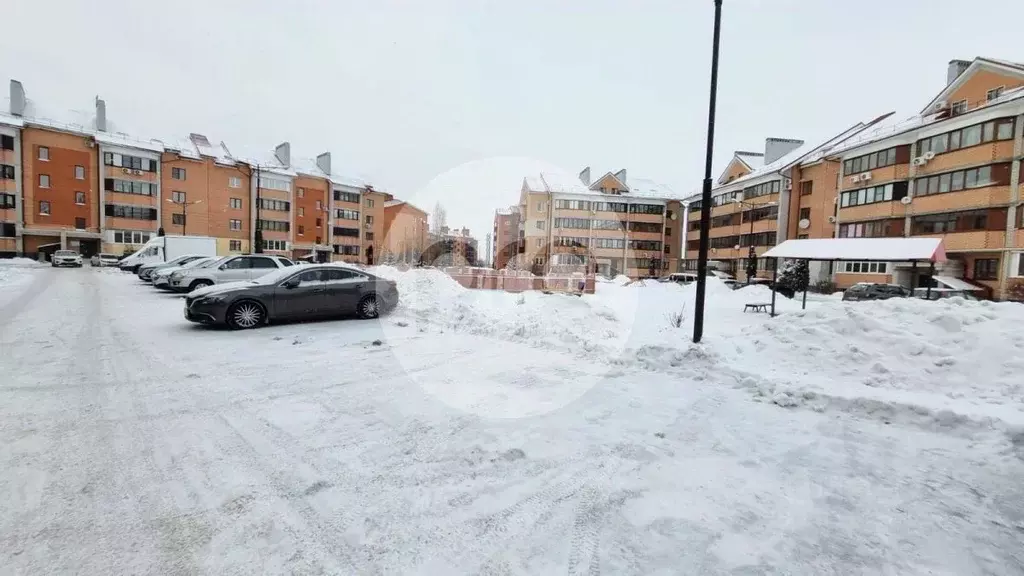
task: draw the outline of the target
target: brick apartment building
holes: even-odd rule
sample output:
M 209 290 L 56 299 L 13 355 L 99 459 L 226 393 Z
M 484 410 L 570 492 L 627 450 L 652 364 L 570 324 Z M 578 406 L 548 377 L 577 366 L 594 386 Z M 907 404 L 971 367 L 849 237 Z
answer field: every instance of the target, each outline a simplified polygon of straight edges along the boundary
M 11 80 L 8 109 L 0 112 L 0 256 L 48 254 L 61 247 L 76 250 L 87 256 L 100 252 L 120 254 L 134 251 L 159 232 L 216 237 L 218 255 L 255 251 L 256 230 L 261 233 L 263 251 L 295 258 L 373 263 L 374 255 L 386 250 L 388 237 L 407 239 L 403 246 L 422 251 L 426 241 L 426 215 L 417 209 L 418 219 L 404 216 L 413 209 L 397 209 L 393 218 L 385 217 L 386 204 L 396 201 L 392 195 L 375 189 L 368 183 L 332 172 L 330 152 L 312 159 L 292 158 L 290 143 L 281 143 L 268 158 L 254 159 L 233 155 L 225 143 L 212 144 L 206 136 L 194 133 L 185 138 L 141 139 L 116 131 L 107 118 L 105 101 L 96 98 L 94 114 L 73 113 L 60 122 L 39 113 L 19 82 Z
M 1021 216 L 1021 158 L 1024 151 L 1024 64 L 978 57 L 972 61 L 950 61 L 943 88 L 914 117 L 890 122 L 887 115 L 855 126 L 827 142 L 761 166 L 742 165 L 737 156 L 730 163 L 713 194 L 711 261 L 743 278 L 745 251 L 752 240 L 759 255 L 770 245 L 791 238 L 870 237 L 943 237 L 949 261 L 940 267 L 939 274 L 956 277 L 983 288 L 989 297 L 1004 299 L 1011 284 L 1024 282 L 1024 223 Z M 919 285 L 927 279 L 920 273 L 915 279 L 910 264 L 845 262 L 811 265 L 814 279 L 833 279 L 840 288 L 864 281 Z M 686 268 L 695 268 L 700 200 L 697 196 L 690 201 Z M 743 224 L 754 220 L 754 238 L 744 238 Z M 758 223 L 773 207 L 778 213 L 769 224 Z M 736 196 L 757 206 L 734 204 Z M 758 233 L 774 233 L 774 237 L 757 237 Z M 743 212 L 736 223 L 734 212 Z
M 493 258 L 492 267 L 499 270 L 507 267 L 510 261 L 518 259 L 521 244 L 520 215 L 518 205 L 505 209 L 499 209 L 495 211 L 492 235 L 493 243 Z
M 520 250 L 524 268 L 532 269 L 535 273 L 593 271 L 605 275 L 625 274 L 631 277 L 655 277 L 664 275 L 676 269 L 681 255 L 681 203 L 676 194 L 666 186 L 645 178 L 629 178 L 625 169 L 593 179 L 588 166 L 575 178 L 546 173 L 524 178 L 518 209 L 521 237 Z

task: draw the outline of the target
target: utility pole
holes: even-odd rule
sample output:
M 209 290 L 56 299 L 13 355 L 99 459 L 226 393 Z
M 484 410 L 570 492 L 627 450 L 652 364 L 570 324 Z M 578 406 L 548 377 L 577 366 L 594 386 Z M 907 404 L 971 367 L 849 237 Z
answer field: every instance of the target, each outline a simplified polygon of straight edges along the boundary
M 186 234 L 187 218 L 187 207 L 198 204 L 202 204 L 202 200 L 197 200 L 189 202 L 188 201 L 180 202 L 176 202 L 172 199 L 166 199 L 167 203 L 177 204 L 181 205 L 182 209 L 181 216 L 182 214 L 182 236 L 188 235 Z
M 697 280 L 693 336 L 693 342 L 699 343 L 702 337 L 703 331 L 709 243 L 709 233 L 712 197 L 711 196 L 712 184 L 711 175 L 713 159 L 713 148 L 717 89 L 722 0 L 714 0 L 715 6 L 710 94 L 707 139 L 705 174 L 703 182 L 700 227 Z
M 261 198 L 260 194 L 261 184 L 261 169 L 258 163 L 255 167 L 256 173 L 256 218 L 254 234 L 254 242 L 253 253 L 263 253 L 263 244 L 262 231 L 260 222 L 261 212 Z

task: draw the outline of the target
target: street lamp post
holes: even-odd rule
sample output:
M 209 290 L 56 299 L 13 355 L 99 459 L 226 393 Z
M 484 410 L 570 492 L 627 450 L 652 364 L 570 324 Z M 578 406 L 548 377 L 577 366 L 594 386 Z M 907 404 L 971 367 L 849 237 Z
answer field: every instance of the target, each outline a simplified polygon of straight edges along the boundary
M 709 238 L 710 217 L 712 200 L 711 195 L 712 184 L 711 177 L 712 166 L 718 71 L 722 0 L 714 0 L 715 6 L 710 94 L 705 169 L 705 173 L 703 181 L 698 262 L 698 274 L 696 291 L 693 336 L 693 342 L 698 343 L 702 337 L 703 329 Z
M 187 207 L 194 205 L 201 204 L 203 200 L 176 202 L 172 199 L 167 199 L 166 202 L 174 204 L 181 205 L 182 209 L 182 235 L 185 236 L 186 234 L 187 218 Z
M 747 266 L 745 270 L 746 274 L 746 284 L 750 284 L 752 278 L 756 273 L 756 254 L 755 245 L 753 241 L 754 227 L 754 220 L 751 213 L 750 222 L 750 231 L 749 238 L 750 244 L 748 254 Z M 734 203 L 741 205 L 741 219 L 742 217 L 742 206 L 748 206 L 752 208 L 757 207 L 767 207 L 776 206 L 777 202 L 769 202 L 757 204 L 744 201 L 739 198 L 735 198 Z

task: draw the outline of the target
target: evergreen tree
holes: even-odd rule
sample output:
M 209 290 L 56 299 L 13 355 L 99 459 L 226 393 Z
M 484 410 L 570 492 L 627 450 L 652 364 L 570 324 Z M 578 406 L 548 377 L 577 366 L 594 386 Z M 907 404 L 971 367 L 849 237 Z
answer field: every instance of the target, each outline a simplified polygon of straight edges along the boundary
M 806 291 L 809 285 L 809 268 L 807 260 L 786 260 L 779 270 L 776 286 L 777 291 L 791 298 L 798 292 Z

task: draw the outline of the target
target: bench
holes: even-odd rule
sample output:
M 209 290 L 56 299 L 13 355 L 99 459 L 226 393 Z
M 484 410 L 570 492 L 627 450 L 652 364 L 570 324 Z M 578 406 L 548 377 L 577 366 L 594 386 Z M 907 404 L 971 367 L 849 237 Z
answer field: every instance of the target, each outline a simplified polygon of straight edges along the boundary
M 768 313 L 768 309 L 771 303 L 748 303 L 744 305 L 744 313 L 746 313 L 749 309 L 756 313 L 761 312 Z

